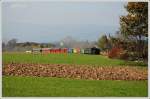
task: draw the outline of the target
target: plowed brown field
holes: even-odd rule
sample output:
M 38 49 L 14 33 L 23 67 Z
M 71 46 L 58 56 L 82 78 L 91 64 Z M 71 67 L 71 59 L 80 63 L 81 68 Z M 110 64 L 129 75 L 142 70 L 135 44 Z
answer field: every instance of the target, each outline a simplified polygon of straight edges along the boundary
M 11 64 L 5 64 L 3 67 L 3 72 L 2 70 L 3 75 L 21 76 L 30 76 L 47 77 L 55 77 L 68 78 L 83 79 L 100 80 L 147 80 L 148 78 L 148 72 L 147 68 L 140 68 L 135 66 L 133 67 L 129 66 L 125 66 L 101 67 L 93 67 L 86 65 L 88 66 L 78 65 L 69 65 L 63 64 L 65 65 L 55 64 L 18 64 L 13 63 Z

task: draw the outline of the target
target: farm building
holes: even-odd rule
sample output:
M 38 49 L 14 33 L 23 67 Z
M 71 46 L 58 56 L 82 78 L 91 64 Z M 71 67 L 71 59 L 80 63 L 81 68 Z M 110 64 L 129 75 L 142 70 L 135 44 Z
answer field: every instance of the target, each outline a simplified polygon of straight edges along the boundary
M 75 48 L 73 48 L 73 53 L 77 53 L 77 49 Z
M 80 49 L 80 53 L 84 54 L 84 49 Z
M 85 50 L 84 48 L 84 54 L 90 54 L 91 53 L 91 49 L 90 48 L 86 48 Z
M 42 51 L 42 49 L 40 48 L 33 48 L 32 51 L 34 53 L 41 53 Z
M 73 48 L 68 48 L 68 53 L 73 53 Z
M 91 48 L 91 54 L 100 54 L 100 50 L 101 49 L 95 47 Z
M 95 47 L 91 48 L 88 48 L 84 49 L 84 54 L 93 54 L 97 55 L 100 54 L 100 49 Z
M 49 53 L 51 48 L 42 48 L 42 53 Z
M 54 53 L 58 54 L 63 53 L 71 53 L 82 54 L 80 53 L 85 54 L 96 54 L 94 55 L 98 54 L 96 55 L 100 54 L 100 49 L 95 47 L 91 48 L 82 49 L 78 48 L 35 48 L 31 51 L 34 53 L 44 53 L 42 54 Z

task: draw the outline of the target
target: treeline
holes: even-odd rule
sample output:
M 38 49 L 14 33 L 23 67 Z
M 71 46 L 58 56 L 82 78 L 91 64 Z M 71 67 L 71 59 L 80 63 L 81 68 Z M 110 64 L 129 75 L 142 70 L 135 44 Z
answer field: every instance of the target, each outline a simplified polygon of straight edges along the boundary
M 25 42 L 19 43 L 18 44 L 17 39 L 12 39 L 10 40 L 6 43 L 3 42 L 2 45 L 2 49 L 3 53 L 5 51 L 11 52 L 9 51 L 18 51 L 16 52 L 21 51 L 25 51 L 30 50 L 30 51 L 34 48 L 91 48 L 95 46 L 96 46 L 96 42 L 94 41 L 79 41 L 69 36 L 66 37 L 59 41 L 50 43 L 45 43 L 29 42 Z
M 98 44 L 101 49 L 102 47 L 103 52 L 104 52 L 111 58 L 119 58 L 131 60 L 144 60 L 148 61 L 148 2 L 129 2 L 125 7 L 125 8 L 128 12 L 129 13 L 125 16 L 121 16 L 120 19 L 120 29 L 116 34 L 115 36 L 107 36 L 105 35 L 101 37 L 98 41 Z
M 19 43 L 18 44 L 17 39 L 12 39 L 10 40 L 6 43 L 2 42 L 2 49 L 3 53 L 5 51 L 10 51 L 8 52 L 13 51 L 23 51 L 32 50 L 34 48 L 44 48 L 53 47 L 56 45 L 49 43 L 43 43 L 31 42 L 27 42 Z

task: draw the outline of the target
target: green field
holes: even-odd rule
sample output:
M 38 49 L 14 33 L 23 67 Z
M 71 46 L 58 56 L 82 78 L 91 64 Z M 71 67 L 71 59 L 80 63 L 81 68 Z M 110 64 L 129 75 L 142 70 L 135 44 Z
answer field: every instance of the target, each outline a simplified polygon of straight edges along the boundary
M 95 80 L 81 80 L 65 79 L 61 78 L 35 77 L 14 77 L 12 76 L 6 77 L 7 76 L 3 77 L 3 80 L 2 84 L 3 84 L 2 88 L 3 90 L 2 95 L 5 96 L 63 96 L 94 96 L 92 97 L 101 96 L 120 96 L 125 97 L 123 96 L 128 96 L 132 97 L 132 96 L 136 97 L 140 96 L 141 97 L 146 97 L 148 94 L 148 85 L 147 81 L 119 81 L 103 80 L 99 81 Z
M 2 57 L 3 64 L 4 63 L 9 63 L 13 62 L 18 63 L 43 63 L 60 64 L 83 64 L 104 66 L 113 66 L 126 65 L 143 66 L 147 66 L 147 65 L 143 63 L 139 63 L 128 61 L 121 60 L 117 59 L 110 59 L 106 57 L 99 55 L 95 55 L 79 54 L 45 54 L 47 55 L 39 54 L 34 54 L 18 53 L 4 53 Z
M 103 80 L 78 80 L 61 78 L 57 78 L 39 77 L 23 77 L 7 76 L 3 76 L 2 81 L 2 90 L 3 88 L 2 95 L 5 96 L 35 96 L 33 97 L 40 96 L 94 96 L 124 96 L 134 96 L 134 97 L 138 96 L 142 97 L 146 97 L 148 93 L 148 84 L 147 80 L 143 81 L 123 81 Z M 3 53 L 2 60 L 4 64 L 15 62 L 16 63 L 37 63 L 64 64 L 84 64 L 94 66 L 120 66 L 127 65 L 142 66 L 141 69 L 146 67 L 148 66 L 142 63 L 129 62 L 117 59 L 110 59 L 106 57 L 99 55 L 94 55 L 74 54 L 52 54 L 44 55 L 40 54 L 34 55 L 35 54 L 15 53 Z

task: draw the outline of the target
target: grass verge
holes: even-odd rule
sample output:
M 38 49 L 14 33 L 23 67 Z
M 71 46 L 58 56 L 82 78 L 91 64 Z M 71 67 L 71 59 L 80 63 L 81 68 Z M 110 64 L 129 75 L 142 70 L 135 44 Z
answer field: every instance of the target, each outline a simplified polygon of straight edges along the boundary
M 26 96 L 24 97 L 32 96 L 36 97 L 37 96 L 47 97 L 48 96 L 62 96 L 60 97 L 67 96 L 81 96 L 88 97 L 86 96 L 97 97 L 101 97 L 105 96 L 110 97 L 117 97 L 115 96 L 122 97 L 147 97 L 148 93 L 148 84 L 147 80 L 143 81 L 122 81 L 102 80 L 78 80 L 59 78 L 39 77 L 23 77 L 7 76 L 3 76 L 2 81 L 2 90 L 3 88 L 2 95 L 4 97 L 15 97 Z
M 13 63 L 11 62 L 18 63 L 39 63 L 48 64 L 46 63 L 55 64 L 75 64 L 79 65 L 81 64 L 86 65 L 86 64 L 90 65 L 99 66 L 118 66 L 122 65 L 121 66 L 125 65 L 140 66 L 147 66 L 146 64 L 142 63 L 134 62 L 130 61 L 126 61 L 117 59 L 110 59 L 106 57 L 99 55 L 94 55 L 78 54 L 44 54 L 46 55 L 40 54 L 35 54 L 37 55 L 33 54 L 19 53 L 3 53 L 2 58 L 2 62 L 5 63 Z

